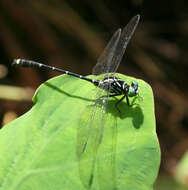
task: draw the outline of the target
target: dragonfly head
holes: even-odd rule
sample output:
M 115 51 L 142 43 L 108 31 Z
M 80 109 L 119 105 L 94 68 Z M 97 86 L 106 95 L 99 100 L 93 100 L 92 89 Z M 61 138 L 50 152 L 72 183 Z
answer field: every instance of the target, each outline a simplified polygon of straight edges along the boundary
M 130 88 L 129 86 L 128 96 L 131 97 L 136 96 L 137 95 L 139 90 L 138 85 L 139 84 L 135 81 L 134 80 L 131 84 Z

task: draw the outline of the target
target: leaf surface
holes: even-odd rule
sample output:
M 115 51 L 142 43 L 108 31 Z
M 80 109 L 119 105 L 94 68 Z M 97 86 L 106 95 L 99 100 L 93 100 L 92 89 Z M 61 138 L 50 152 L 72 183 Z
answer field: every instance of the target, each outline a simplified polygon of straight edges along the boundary
M 160 162 L 160 151 L 155 126 L 154 104 L 152 91 L 149 85 L 143 81 L 122 75 L 117 74 L 129 84 L 135 79 L 139 84 L 141 100 L 132 98 L 131 102 L 135 100 L 135 104 L 131 107 L 127 106 L 125 99 L 119 106 L 121 116 L 114 105 L 119 98 L 110 98 L 106 109 L 103 137 L 101 143 L 97 144 L 97 148 L 89 148 L 90 152 L 83 153 L 82 148 L 88 133 L 88 120 L 90 120 L 95 101 L 95 94 L 98 88 L 91 84 L 85 81 L 65 75 L 54 78 L 41 85 L 37 91 L 33 99 L 34 105 L 29 111 L 3 128 L 0 132 L 0 190 L 38 190 L 42 189 L 49 190 L 53 189 L 58 190 L 62 189 L 73 190 L 91 189 L 96 190 L 114 189 L 121 190 L 151 190 L 157 176 Z M 100 120 L 102 112 L 98 110 L 92 130 L 99 129 L 101 125 Z M 90 146 L 94 146 L 94 141 L 91 137 Z M 92 150 L 96 150 L 96 154 L 92 154 Z M 91 134 L 101 134 L 95 131 Z M 100 125 L 96 129 L 96 125 Z

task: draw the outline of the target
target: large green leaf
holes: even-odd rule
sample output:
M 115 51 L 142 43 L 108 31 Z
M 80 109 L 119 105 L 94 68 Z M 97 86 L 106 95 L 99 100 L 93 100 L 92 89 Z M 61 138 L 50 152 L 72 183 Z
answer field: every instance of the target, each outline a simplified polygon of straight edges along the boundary
M 30 111 L 6 126 L 0 132 L 0 190 L 10 190 L 14 189 L 25 190 L 39 189 L 52 190 L 52 189 L 79 190 L 90 188 L 94 190 L 116 189 L 129 190 L 149 190 L 153 189 L 153 184 L 157 176 L 160 162 L 160 151 L 155 129 L 155 121 L 153 95 L 150 86 L 141 80 L 137 80 L 140 87 L 140 98 L 130 99 L 136 103 L 131 107 L 127 106 L 125 99 L 119 106 L 121 115 L 114 106 L 118 98 L 110 98 L 107 107 L 105 116 L 100 106 L 94 106 L 96 93 L 99 89 L 88 82 L 72 77 L 64 75 L 51 79 L 40 86 L 33 99 L 34 105 Z M 119 74 L 121 78 L 130 83 L 134 79 Z M 101 127 L 104 127 L 102 142 L 100 141 Z M 94 109 L 96 113 L 92 121 L 93 123 L 89 124 Z M 84 151 L 84 145 L 89 133 L 89 139 L 87 145 Z

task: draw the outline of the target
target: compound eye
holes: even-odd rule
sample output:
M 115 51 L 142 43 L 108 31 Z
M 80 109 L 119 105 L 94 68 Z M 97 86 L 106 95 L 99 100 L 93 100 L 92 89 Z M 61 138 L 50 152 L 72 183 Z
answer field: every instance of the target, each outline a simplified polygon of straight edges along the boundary
M 131 84 L 132 87 L 138 87 L 138 83 L 135 81 L 134 80 Z
M 138 93 L 138 87 L 139 89 L 138 84 L 136 81 L 134 81 L 131 83 L 131 87 L 129 89 L 128 96 L 131 97 L 136 96 Z
M 138 87 L 135 92 L 137 95 L 138 93 L 138 89 L 139 91 Z
M 134 88 L 133 87 L 129 89 L 128 96 L 131 97 L 135 96 L 136 94 L 136 92 Z

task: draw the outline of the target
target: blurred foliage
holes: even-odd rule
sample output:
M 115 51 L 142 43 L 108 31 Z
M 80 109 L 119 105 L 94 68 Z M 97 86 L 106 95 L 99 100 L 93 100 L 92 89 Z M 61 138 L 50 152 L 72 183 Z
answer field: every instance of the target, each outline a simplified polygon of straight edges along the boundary
M 187 187 L 178 183 L 176 182 L 178 181 L 173 180 L 169 177 L 167 175 L 163 175 L 159 177 L 156 183 L 154 190 L 187 190 Z
M 188 187 L 188 150 L 182 157 L 178 164 L 176 168 L 175 176 L 178 182 Z
M 31 69 L 25 70 L 21 68 L 11 68 L 10 64 L 13 58 L 25 58 L 56 66 L 74 72 L 86 75 L 90 73 L 104 47 L 111 36 L 117 28 L 125 26 L 132 16 L 139 14 L 141 15 L 141 21 L 137 28 L 136 32 L 127 48 L 126 55 L 123 60 L 118 71 L 121 73 L 143 79 L 149 83 L 153 89 L 155 97 L 157 125 L 157 129 L 162 151 L 162 162 L 161 169 L 171 173 L 173 175 L 176 164 L 184 153 L 188 148 L 188 91 L 186 87 L 188 72 L 188 5 L 188 1 L 183 0 L 165 1 L 128 0 L 110 1 L 97 0 L 93 1 L 85 0 L 81 1 L 49 0 L 39 0 L 35 1 L 29 0 L 0 0 L 0 51 L 1 59 L 0 76 L 1 84 L 7 85 L 28 86 L 35 88 L 43 81 L 55 75 L 55 73 L 35 70 Z M 0 121 L 4 123 L 5 114 L 13 111 L 19 115 L 28 110 L 31 103 L 24 99 L 23 101 L 6 100 L 1 96 Z

